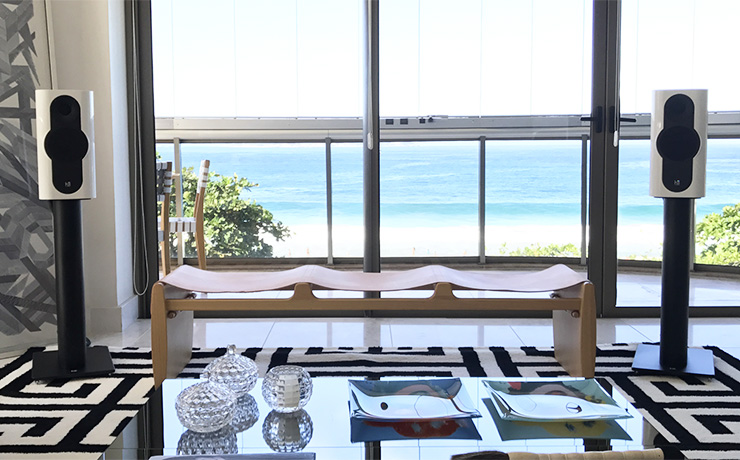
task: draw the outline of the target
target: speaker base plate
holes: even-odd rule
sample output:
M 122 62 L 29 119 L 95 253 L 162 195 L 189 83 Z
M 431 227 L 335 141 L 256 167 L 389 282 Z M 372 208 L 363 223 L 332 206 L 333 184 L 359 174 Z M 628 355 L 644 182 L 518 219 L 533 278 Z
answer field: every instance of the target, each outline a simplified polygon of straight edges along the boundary
M 714 356 L 711 350 L 700 348 L 687 348 L 687 364 L 685 368 L 679 369 L 675 369 L 663 367 L 660 362 L 660 345 L 643 344 L 639 344 L 635 353 L 632 368 L 637 371 L 652 371 L 652 373 L 671 375 L 688 375 L 715 376 L 714 360 Z
M 86 360 L 83 368 L 76 370 L 63 369 L 59 363 L 59 351 L 54 351 L 38 352 L 33 355 L 32 380 L 39 380 L 68 379 L 109 375 L 115 371 L 111 356 L 107 347 L 103 346 L 95 346 L 86 348 Z

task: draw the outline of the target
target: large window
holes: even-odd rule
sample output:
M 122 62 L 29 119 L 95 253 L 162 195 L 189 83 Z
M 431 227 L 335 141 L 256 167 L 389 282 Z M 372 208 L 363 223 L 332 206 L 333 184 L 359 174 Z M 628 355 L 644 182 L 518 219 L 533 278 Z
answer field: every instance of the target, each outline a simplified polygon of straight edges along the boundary
M 362 152 L 362 145 L 358 143 L 337 143 L 331 145 L 331 154 L 332 224 L 332 255 L 338 257 L 362 257 L 364 248 L 363 217 Z
M 478 143 L 469 141 L 451 142 L 398 142 L 381 144 L 381 181 L 380 185 L 381 251 L 381 256 L 443 256 L 476 255 L 478 242 Z
M 325 148 L 320 144 L 219 144 L 185 143 L 180 145 L 180 155 L 183 172 L 191 168 L 196 171 L 202 159 L 209 159 L 211 176 L 206 195 L 220 193 L 224 202 L 235 179 L 245 179 L 254 185 L 241 191 L 239 198 L 251 205 L 259 205 L 271 215 L 262 218 L 265 222 L 270 221 L 284 225 L 289 231 L 284 239 L 277 240 L 271 235 L 263 231 L 258 235 L 273 248 L 262 254 L 238 254 L 242 257 L 327 257 L 327 229 Z M 207 199 L 206 206 L 206 233 L 207 255 L 210 248 L 219 248 L 210 252 L 225 253 L 223 240 L 229 239 L 230 235 L 220 235 L 216 228 L 226 219 L 244 217 L 235 213 L 232 205 Z M 163 160 L 173 161 L 175 153 L 172 144 L 160 144 L 157 149 Z M 208 213 L 217 214 L 216 218 L 208 219 Z M 194 257 L 185 250 L 184 257 Z M 342 208 L 347 200 L 340 199 Z
M 733 0 L 622 0 L 621 61 L 621 105 L 623 113 L 651 113 L 652 91 L 658 89 L 681 89 L 704 88 L 709 90 L 709 111 L 740 111 L 740 93 L 734 76 L 740 74 L 740 60 L 728 58 L 728 52 L 736 47 L 739 40 L 735 31 L 737 22 L 740 18 L 740 2 Z
M 618 240 L 617 255 L 619 259 L 638 260 L 660 260 L 662 256 L 663 228 L 663 204 L 661 199 L 651 197 L 648 192 L 650 180 L 650 140 L 624 140 L 620 141 L 619 163 Z
M 361 24 L 360 3 L 340 0 L 253 2 L 214 0 L 206 9 L 200 0 L 153 0 L 156 116 L 176 118 L 275 117 L 275 142 L 281 139 L 281 126 L 290 131 L 289 117 L 355 117 L 360 115 Z M 382 3 L 380 23 L 381 114 L 390 117 L 434 117 L 439 125 L 451 116 L 579 114 L 590 110 L 591 0 L 513 2 L 400 0 Z M 266 208 L 292 231 L 288 239 L 274 242 L 274 257 L 327 256 L 327 221 L 332 222 L 332 256 L 361 257 L 363 248 L 362 217 L 362 149 L 358 143 L 331 143 L 331 215 L 328 219 L 323 144 L 234 144 L 195 143 L 182 139 L 182 167 L 194 166 L 202 158 L 210 158 L 213 172 L 227 176 L 236 174 L 259 184 L 244 195 Z M 383 142 L 381 168 L 381 250 L 383 256 L 479 256 L 479 160 L 480 142 L 475 132 L 453 142 Z M 515 253 L 525 247 L 574 244 L 580 251 L 581 173 L 581 142 L 523 142 L 513 141 L 488 141 L 486 199 L 488 255 Z
M 252 2 L 237 0 L 152 0 L 155 102 L 156 117 L 304 117 L 327 116 L 357 117 L 361 115 L 360 40 L 359 2 L 342 0 L 301 1 L 287 0 L 274 0 L 267 2 Z
M 740 19 L 740 2 L 733 0 L 624 0 L 607 5 L 621 5 L 621 31 L 608 22 L 608 44 L 620 43 L 618 55 L 597 49 L 606 76 L 592 86 L 593 13 L 607 3 L 594 0 L 380 0 L 379 67 L 381 134 L 380 180 L 381 256 L 394 258 L 463 257 L 488 263 L 500 256 L 569 257 L 568 262 L 585 264 L 589 242 L 597 260 L 588 260 L 589 267 L 612 267 L 610 274 L 595 274 L 601 284 L 614 287 L 614 279 L 637 265 L 655 268 L 662 255 L 662 201 L 649 196 L 649 117 L 640 114 L 638 124 L 619 127 L 621 140 L 594 133 L 581 115 L 597 118 L 591 91 L 601 103 L 603 133 L 614 131 L 611 116 L 650 113 L 654 89 L 701 88 L 709 89 L 710 133 L 706 196 L 696 202 L 696 223 L 740 202 L 740 186 L 735 185 L 740 168 L 740 96 L 733 78 L 740 73 L 740 61 L 727 57 L 738 42 L 733 27 Z M 363 1 L 335 0 L 250 2 L 239 0 L 152 0 L 155 95 L 160 141 L 179 143 L 182 167 L 195 166 L 201 158 L 210 158 L 212 171 L 223 176 L 239 175 L 259 185 L 243 195 L 266 209 L 291 231 L 284 241 L 272 241 L 272 257 L 359 258 L 364 253 L 362 116 L 363 108 Z M 697 263 L 728 265 L 708 258 L 697 245 Z M 614 305 L 613 289 L 597 301 Z M 176 155 L 171 144 L 162 144 L 161 153 Z M 604 237 L 602 242 L 587 241 L 590 231 Z M 599 154 L 588 158 L 592 145 Z
M 740 60 L 727 58 L 727 51 L 740 43 L 733 26 L 740 18 L 740 3 L 732 0 L 622 0 L 621 61 L 621 100 L 623 113 L 649 113 L 652 109 L 653 91 L 659 89 L 685 89 L 700 88 L 708 90 L 708 110 L 712 112 L 735 111 L 740 110 L 740 96 L 734 76 L 740 73 Z M 654 250 L 629 249 L 629 240 L 621 248 L 621 255 L 661 257 L 655 242 L 663 239 L 652 234 L 662 229 L 662 200 L 649 197 L 647 189 L 650 144 L 647 140 L 622 142 L 620 150 L 620 221 L 627 225 L 638 223 L 651 230 L 647 239 Z M 740 194 L 734 178 L 740 172 L 738 140 L 709 139 L 707 153 L 707 196 L 696 201 L 696 223 L 711 213 L 721 213 L 723 207 L 740 202 Z M 643 188 L 643 197 L 636 202 L 632 197 L 639 186 Z
M 381 99 L 380 108 L 382 116 L 446 114 L 452 116 L 560 114 L 590 112 L 591 2 L 587 0 L 569 0 L 563 1 L 535 0 L 530 2 L 467 0 L 451 2 L 447 0 L 394 0 L 380 4 Z
M 584 205 L 581 201 L 582 179 L 582 141 L 546 141 L 486 141 L 486 254 L 493 256 L 580 256 L 582 251 L 581 236 L 581 218 Z
M 654 89 L 707 89 L 710 118 L 710 138 L 707 144 L 706 196 L 695 201 L 695 223 L 699 224 L 711 214 L 721 214 L 724 207 L 740 203 L 740 191 L 734 179 L 740 171 L 740 146 L 737 139 L 722 139 L 721 136 L 738 136 L 737 128 L 729 131 L 719 128 L 728 115 L 720 113 L 740 110 L 740 94 L 737 90 L 734 76 L 740 71 L 740 63 L 734 59 L 727 59 L 727 50 L 735 47 L 739 42 L 733 26 L 740 17 L 740 3 L 730 0 L 622 0 L 621 35 L 621 69 L 620 92 L 622 113 L 651 113 Z M 621 141 L 619 155 L 619 223 L 618 256 L 622 259 L 638 259 L 661 260 L 663 253 L 663 200 L 651 197 L 648 192 L 649 176 L 650 142 L 646 139 Z M 643 291 L 637 297 L 627 289 L 618 289 L 617 306 L 660 306 L 660 283 L 642 278 Z M 691 306 L 710 306 L 727 305 L 731 296 L 728 290 L 723 294 L 706 286 L 706 279 L 695 272 L 692 277 Z M 696 263 L 728 265 L 728 259 L 714 258 L 702 240 L 700 225 L 697 229 Z M 732 239 L 731 230 L 723 233 L 719 224 L 717 228 L 703 231 L 712 240 Z M 620 266 L 619 277 L 622 282 L 639 276 Z M 733 264 L 740 263 L 736 256 Z
M 153 0 L 155 88 L 155 110 L 157 117 L 357 117 L 361 115 L 361 2 L 344 0 L 247 2 L 238 0 Z M 381 116 L 578 114 L 590 112 L 591 0 L 534 0 L 530 2 L 469 0 L 393 0 L 380 4 Z

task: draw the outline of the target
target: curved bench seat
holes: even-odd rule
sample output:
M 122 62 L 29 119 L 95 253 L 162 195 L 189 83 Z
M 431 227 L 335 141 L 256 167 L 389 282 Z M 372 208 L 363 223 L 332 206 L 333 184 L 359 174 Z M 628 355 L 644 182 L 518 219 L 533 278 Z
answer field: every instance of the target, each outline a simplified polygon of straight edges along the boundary
M 288 270 L 271 272 L 222 272 L 201 270 L 191 266 L 182 266 L 160 280 L 161 283 L 184 290 L 202 293 L 245 293 L 292 289 L 299 283 L 308 283 L 318 289 L 353 291 L 375 291 L 382 292 L 433 288 L 438 283 L 449 283 L 456 289 L 465 289 L 487 291 L 528 292 L 545 292 L 565 289 L 587 281 L 585 277 L 564 265 L 555 265 L 539 272 L 525 273 L 516 273 L 481 271 L 461 271 L 438 265 L 432 265 L 404 271 L 389 271 L 378 273 L 371 273 L 337 270 L 315 265 L 307 265 Z
M 593 286 L 584 276 L 563 265 L 555 265 L 539 272 L 519 273 L 492 271 L 463 271 L 435 265 L 410 270 L 375 273 L 336 270 L 313 265 L 307 265 L 288 270 L 268 272 L 229 272 L 207 271 L 188 266 L 181 266 L 157 282 L 152 289 L 152 354 L 155 382 L 158 386 L 165 378 L 176 376 L 191 358 L 193 311 L 251 311 L 274 312 L 356 311 L 439 312 L 460 311 L 473 312 L 502 310 L 529 311 L 552 311 L 555 357 L 572 376 L 594 377 L 596 338 L 595 300 Z M 315 290 L 386 292 L 404 291 L 431 288 L 432 296 L 404 298 L 388 296 L 378 298 L 336 297 L 316 297 Z M 527 296 L 513 298 L 457 297 L 452 290 L 469 290 L 530 293 L 552 292 L 551 297 Z M 292 290 L 292 296 L 285 298 L 247 298 L 238 294 L 273 291 Z

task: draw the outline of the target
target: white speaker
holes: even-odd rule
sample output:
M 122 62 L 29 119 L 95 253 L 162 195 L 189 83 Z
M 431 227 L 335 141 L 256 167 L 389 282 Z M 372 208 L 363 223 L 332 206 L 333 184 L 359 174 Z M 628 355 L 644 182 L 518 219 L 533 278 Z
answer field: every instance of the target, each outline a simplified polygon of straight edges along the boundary
M 655 90 L 654 95 L 651 128 L 650 185 L 650 195 L 654 197 L 669 198 L 700 198 L 705 196 L 707 137 L 707 90 L 696 89 L 692 90 Z
M 91 199 L 96 197 L 94 145 L 94 124 L 93 95 L 91 91 L 69 90 L 36 90 L 36 119 L 39 198 L 43 200 L 70 200 Z

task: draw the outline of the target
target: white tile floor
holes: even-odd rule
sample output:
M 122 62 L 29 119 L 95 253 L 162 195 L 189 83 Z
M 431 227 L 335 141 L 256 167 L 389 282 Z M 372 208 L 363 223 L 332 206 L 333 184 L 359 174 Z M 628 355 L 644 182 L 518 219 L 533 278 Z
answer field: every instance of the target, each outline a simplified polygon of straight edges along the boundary
M 328 347 L 351 346 L 512 346 L 552 346 L 552 322 L 548 319 L 417 319 L 375 318 L 308 318 L 304 319 L 195 319 L 194 346 L 213 348 L 232 343 L 240 347 L 298 347 L 319 346 Z M 740 318 L 694 318 L 689 323 L 689 346 L 716 345 L 740 358 Z M 659 319 L 603 319 L 597 319 L 597 343 L 660 341 Z M 111 346 L 136 346 L 149 347 L 151 342 L 149 320 L 139 320 L 122 333 L 99 337 L 92 337 L 93 343 Z
M 740 278 L 736 275 L 710 273 L 692 272 L 690 286 L 690 306 L 740 306 Z M 618 274 L 617 287 L 617 306 L 659 306 L 661 301 L 661 275 L 657 272 L 627 272 L 623 270 Z

